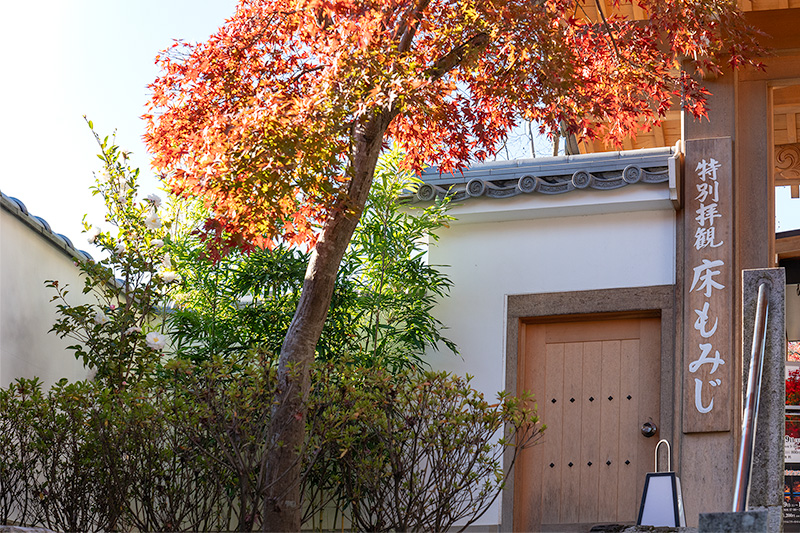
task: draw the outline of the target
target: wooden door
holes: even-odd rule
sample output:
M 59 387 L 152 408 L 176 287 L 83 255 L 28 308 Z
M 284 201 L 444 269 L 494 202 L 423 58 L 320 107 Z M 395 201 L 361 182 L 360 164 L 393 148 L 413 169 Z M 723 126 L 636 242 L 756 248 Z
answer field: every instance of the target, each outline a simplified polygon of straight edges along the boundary
M 648 421 L 658 426 L 660 405 L 660 318 L 625 318 L 617 319 L 529 324 L 521 324 L 518 366 L 518 390 L 529 390 L 535 395 L 541 420 L 547 426 L 541 443 L 521 453 L 515 472 L 514 531 L 579 531 L 597 523 L 635 523 L 646 473 L 653 470 L 653 454 L 659 435 L 647 438 L 641 432 L 642 425 Z

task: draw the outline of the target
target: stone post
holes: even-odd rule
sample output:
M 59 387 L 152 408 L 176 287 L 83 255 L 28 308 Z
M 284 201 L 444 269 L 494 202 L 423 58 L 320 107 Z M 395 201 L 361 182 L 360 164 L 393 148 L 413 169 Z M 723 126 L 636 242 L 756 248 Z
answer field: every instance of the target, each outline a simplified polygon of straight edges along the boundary
M 786 341 L 785 310 L 785 270 L 780 268 L 746 270 L 742 270 L 743 320 L 742 345 L 743 361 L 743 394 L 747 389 L 747 384 L 758 288 L 763 281 L 769 283 L 769 313 L 766 332 L 761 392 L 750 487 L 749 509 L 765 508 L 768 512 L 768 531 L 782 531 L 782 508 L 784 484 L 785 379 Z

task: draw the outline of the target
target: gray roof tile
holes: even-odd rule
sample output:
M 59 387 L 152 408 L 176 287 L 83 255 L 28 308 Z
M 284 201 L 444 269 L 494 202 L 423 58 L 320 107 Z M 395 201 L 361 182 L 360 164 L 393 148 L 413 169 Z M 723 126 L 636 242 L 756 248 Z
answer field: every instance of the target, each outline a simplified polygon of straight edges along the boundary
M 73 258 L 81 261 L 88 260 L 93 260 L 92 256 L 87 252 L 76 248 L 69 238 L 62 234 L 56 233 L 53 231 L 50 225 L 44 218 L 30 214 L 27 208 L 23 202 L 16 198 L 8 196 L 0 191 L 0 208 L 6 210 L 63 252 Z

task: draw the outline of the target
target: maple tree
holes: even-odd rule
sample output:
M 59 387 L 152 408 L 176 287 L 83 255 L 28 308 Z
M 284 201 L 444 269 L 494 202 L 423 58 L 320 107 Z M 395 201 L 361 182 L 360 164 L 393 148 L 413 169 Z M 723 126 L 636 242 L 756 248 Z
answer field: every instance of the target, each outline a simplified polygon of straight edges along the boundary
M 451 172 L 492 155 L 517 119 L 534 120 L 552 133 L 562 126 L 581 139 L 602 136 L 616 142 L 640 129 L 658 124 L 676 96 L 695 117 L 705 116 L 707 93 L 698 78 L 708 72 L 719 74 L 728 65 L 754 64 L 762 51 L 742 15 L 729 0 L 635 0 L 648 16 L 639 22 L 613 15 L 594 22 L 583 16 L 581 0 L 240 0 L 236 12 L 207 42 L 191 45 L 179 42 L 156 59 L 164 72 L 151 86 L 146 141 L 165 182 L 177 195 L 201 197 L 212 214 L 204 228 L 213 255 L 235 246 L 245 249 L 282 243 L 307 245 L 313 248 L 300 300 L 282 347 L 279 368 L 280 392 L 275 402 L 269 437 L 283 445 L 267 466 L 273 490 L 260 516 L 264 528 L 293 531 L 299 528 L 298 460 L 296 451 L 303 439 L 303 400 L 309 388 L 309 368 L 329 304 L 339 264 L 364 207 L 380 152 L 390 142 L 405 152 L 404 167 L 415 172 L 429 164 Z

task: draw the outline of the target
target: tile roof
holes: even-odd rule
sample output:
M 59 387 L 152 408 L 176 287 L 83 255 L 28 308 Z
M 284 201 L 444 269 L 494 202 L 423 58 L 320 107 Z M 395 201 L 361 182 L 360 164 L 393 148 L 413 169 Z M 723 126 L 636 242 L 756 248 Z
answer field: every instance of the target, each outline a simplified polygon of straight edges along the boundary
M 677 148 L 664 147 L 659 148 L 554 157 L 489 162 L 474 165 L 457 174 L 440 174 L 437 168 L 427 169 L 421 176 L 424 183 L 413 193 L 402 198 L 406 201 L 427 201 L 450 194 L 456 202 L 483 196 L 491 198 L 505 198 L 522 194 L 560 194 L 582 189 L 610 190 L 636 183 L 661 183 L 669 181 L 671 173 L 677 172 L 680 153 Z
M 0 191 L 0 208 L 7 211 L 17 218 L 61 251 L 74 259 L 83 260 L 93 260 L 92 256 L 87 252 L 76 248 L 69 238 L 62 234 L 54 232 L 48 222 L 43 218 L 29 213 L 27 208 L 23 202 L 16 198 L 8 196 Z

